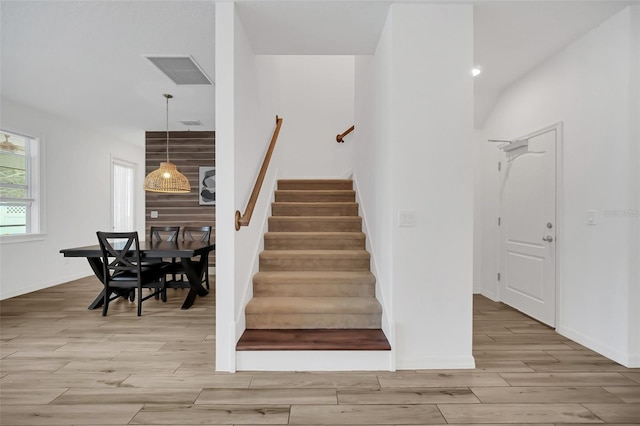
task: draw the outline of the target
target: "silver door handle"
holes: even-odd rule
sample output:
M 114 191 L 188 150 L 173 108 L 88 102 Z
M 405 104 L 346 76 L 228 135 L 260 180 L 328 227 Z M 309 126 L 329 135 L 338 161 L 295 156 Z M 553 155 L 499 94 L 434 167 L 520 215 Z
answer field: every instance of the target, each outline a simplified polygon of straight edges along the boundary
M 542 238 L 543 241 L 547 242 L 551 242 L 553 241 L 553 237 L 549 235 L 547 236 Z

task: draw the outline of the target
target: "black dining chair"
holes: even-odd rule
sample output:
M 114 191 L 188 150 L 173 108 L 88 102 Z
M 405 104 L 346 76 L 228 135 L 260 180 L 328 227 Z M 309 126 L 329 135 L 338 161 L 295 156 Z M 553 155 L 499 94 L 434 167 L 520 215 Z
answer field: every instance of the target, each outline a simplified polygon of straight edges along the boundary
M 149 234 L 149 241 L 152 243 L 162 241 L 172 242 L 176 242 L 178 239 L 180 231 L 180 226 L 151 226 Z M 162 262 L 165 266 L 171 263 L 175 263 L 175 258 L 170 261 L 165 261 L 161 259 L 146 259 L 145 262 Z
M 182 241 L 186 242 L 191 241 L 200 241 L 210 243 L 212 228 L 211 226 L 184 226 L 182 233 Z M 181 262 L 176 262 L 167 267 L 167 269 L 173 276 L 172 280 L 167 282 L 167 287 L 172 288 L 188 288 L 190 286 L 185 278 L 185 272 Z M 204 265 L 204 269 L 203 282 L 208 290 L 210 289 L 208 269 L 208 265 Z
M 162 241 L 168 241 L 170 242 L 178 240 L 180 230 L 180 226 L 150 226 L 149 241 L 153 242 Z
M 162 300 L 166 301 L 166 289 L 164 269 L 161 264 L 142 264 L 138 232 L 102 232 L 98 231 L 97 235 L 102 255 L 104 286 L 104 298 L 102 315 L 106 317 L 110 301 L 115 298 L 111 297 L 113 293 L 122 294 L 121 290 L 129 290 L 129 299 L 133 300 L 137 288 L 137 316 L 141 316 L 142 302 L 150 298 L 162 294 Z M 143 297 L 142 288 L 156 290 Z
M 212 228 L 211 226 L 203 226 L 199 227 L 191 226 L 187 226 L 183 228 L 183 241 L 200 241 L 210 243 Z M 205 265 L 204 277 L 204 281 L 207 289 L 210 289 L 209 278 L 208 265 Z
M 178 226 L 151 226 L 149 233 L 149 240 L 151 243 L 160 241 L 175 242 L 179 239 L 180 227 Z M 163 265 L 167 270 L 172 269 L 174 264 L 176 264 L 176 259 L 174 258 L 169 260 L 148 258 L 143 261 L 146 264 L 158 263 Z M 175 273 L 171 276 L 175 281 Z

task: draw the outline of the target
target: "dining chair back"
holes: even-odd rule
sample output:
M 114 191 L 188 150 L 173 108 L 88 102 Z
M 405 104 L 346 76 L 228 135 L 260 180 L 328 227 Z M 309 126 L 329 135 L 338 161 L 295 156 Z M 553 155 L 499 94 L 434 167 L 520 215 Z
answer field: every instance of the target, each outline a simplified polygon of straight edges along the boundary
M 175 242 L 178 241 L 180 230 L 180 226 L 150 226 L 149 240 L 151 243 L 161 241 Z M 176 275 L 171 270 L 175 269 L 177 262 L 176 258 L 168 259 L 162 259 L 148 259 L 143 262 L 146 264 L 160 263 L 171 275 L 173 280 L 176 280 Z
M 183 228 L 183 241 L 195 241 L 210 242 L 212 227 L 210 226 L 203 226 L 199 227 L 191 226 L 187 226 Z
M 156 241 L 177 241 L 179 236 L 180 228 L 179 226 L 151 226 L 150 228 L 149 241 L 153 242 Z
M 141 306 L 143 301 L 166 291 L 164 273 L 161 264 L 143 264 L 141 260 L 140 244 L 137 232 L 102 232 L 98 231 L 97 235 L 101 251 L 103 268 L 104 299 L 102 315 L 106 316 L 108 310 L 109 302 L 119 296 L 128 295 L 129 300 L 133 301 L 135 297 L 135 290 L 138 289 L 137 306 L 137 315 L 141 316 Z M 142 288 L 148 288 L 156 290 L 143 298 Z

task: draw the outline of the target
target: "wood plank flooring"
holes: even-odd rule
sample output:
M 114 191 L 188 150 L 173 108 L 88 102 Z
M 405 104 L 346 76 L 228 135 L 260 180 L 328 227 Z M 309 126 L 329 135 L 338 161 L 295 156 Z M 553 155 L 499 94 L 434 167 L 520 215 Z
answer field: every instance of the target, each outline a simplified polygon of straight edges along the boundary
M 418 370 L 391 372 L 242 372 L 234 374 L 215 373 L 215 295 L 198 298 L 191 310 L 179 310 L 187 291 L 170 290 L 167 304 L 151 299 L 143 303 L 143 317 L 135 317 L 135 304 L 123 301 L 112 303 L 107 317 L 86 308 L 101 288 L 95 278 L 91 277 L 0 302 L 0 425 L 259 425 L 263 424 L 334 425 L 472 425 L 584 426 L 593 424 L 640 425 L 640 369 L 627 369 L 563 337 L 552 330 L 506 306 L 476 295 L 474 299 L 474 354 L 477 364 L 476 370 Z

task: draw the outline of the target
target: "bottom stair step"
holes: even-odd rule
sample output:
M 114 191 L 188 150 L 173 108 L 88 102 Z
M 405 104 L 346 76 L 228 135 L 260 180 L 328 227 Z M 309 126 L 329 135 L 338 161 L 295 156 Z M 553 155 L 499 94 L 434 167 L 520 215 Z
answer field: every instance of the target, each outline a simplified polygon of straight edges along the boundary
M 238 342 L 236 349 L 240 351 L 254 351 L 267 350 L 271 351 L 286 350 L 391 350 L 390 345 L 382 330 L 378 329 L 306 329 L 268 330 L 246 329 Z

